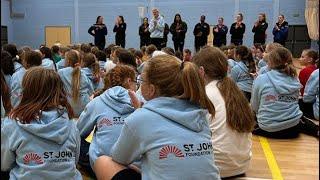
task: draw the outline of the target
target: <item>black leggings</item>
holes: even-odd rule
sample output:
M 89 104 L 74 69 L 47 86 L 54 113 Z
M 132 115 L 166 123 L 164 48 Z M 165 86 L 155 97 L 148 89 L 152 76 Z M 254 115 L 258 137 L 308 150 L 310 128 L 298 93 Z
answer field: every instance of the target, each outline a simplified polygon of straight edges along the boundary
M 176 40 L 175 42 L 174 40 L 174 47 L 175 51 L 178 51 L 183 52 L 184 46 L 184 40 L 180 41 L 182 40 L 178 41 L 180 40 Z
M 262 136 L 270 138 L 281 139 L 289 139 L 298 137 L 299 133 L 303 133 L 311 136 L 319 138 L 319 126 L 314 123 L 311 121 L 303 117 L 300 120 L 299 124 L 293 127 L 279 131 L 273 132 L 269 132 L 261 129 L 258 125 L 258 123 L 252 133 L 256 135 Z
M 299 100 L 299 105 L 300 109 L 303 113 L 304 116 L 310 119 L 315 119 L 314 114 L 313 107 L 313 103 L 306 103 L 302 101 L 304 100 L 300 99 Z
M 249 102 L 250 104 L 251 96 L 251 92 L 242 91 L 245 96 Z

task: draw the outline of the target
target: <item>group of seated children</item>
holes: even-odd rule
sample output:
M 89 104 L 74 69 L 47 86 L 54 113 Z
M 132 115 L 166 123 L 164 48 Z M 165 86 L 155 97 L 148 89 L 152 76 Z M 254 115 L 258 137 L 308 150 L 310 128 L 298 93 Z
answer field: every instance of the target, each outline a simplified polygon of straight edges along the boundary
M 300 132 L 319 138 L 319 127 L 310 120 L 319 120 L 319 66 L 318 53 L 312 50 L 304 50 L 300 59 L 306 67 L 301 71 L 299 77 L 293 66 L 293 60 L 291 52 L 277 43 L 270 43 L 266 47 L 258 46 L 252 49 L 245 46 L 229 46 L 222 50 L 218 48 L 206 46 L 192 56 L 191 51 L 187 49 L 180 54 L 167 47 L 159 51 L 152 45 L 136 50 L 132 48 L 127 50 L 115 45 L 110 45 L 103 51 L 88 44 L 75 45 L 67 47 L 54 46 L 51 48 L 41 45 L 38 51 L 24 46 L 18 51 L 16 46 L 12 44 L 4 45 L 1 53 L 1 176 L 6 179 L 83 179 L 79 169 L 87 172 L 94 179 L 230 179 L 244 176 L 249 167 L 252 156 L 252 134 L 275 138 L 295 138 Z M 90 143 L 86 139 L 93 131 L 93 136 Z

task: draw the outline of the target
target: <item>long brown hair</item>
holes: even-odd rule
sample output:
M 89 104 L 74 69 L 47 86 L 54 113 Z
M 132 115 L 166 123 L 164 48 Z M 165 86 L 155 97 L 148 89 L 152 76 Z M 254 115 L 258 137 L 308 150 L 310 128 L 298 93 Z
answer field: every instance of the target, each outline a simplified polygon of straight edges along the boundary
M 99 90 L 94 94 L 94 98 L 98 96 L 108 89 L 115 86 L 121 86 L 127 89 L 129 88 L 129 84 L 128 84 L 124 81 L 128 78 L 129 78 L 134 81 L 136 76 L 135 71 L 133 67 L 126 65 L 122 65 L 120 64 L 116 66 L 107 73 L 104 78 L 104 88 L 100 90 Z
M 297 77 L 297 73 L 293 65 L 293 61 L 291 52 L 287 49 L 283 47 L 280 47 L 270 52 L 267 57 L 269 64 L 268 64 L 270 69 L 274 69 L 280 71 L 278 72 L 284 73 L 289 76 L 293 77 Z
M 11 111 L 12 107 L 10 99 L 10 91 L 8 86 L 6 82 L 4 76 L 4 74 L 1 69 L 1 96 L 3 104 L 5 111 L 5 115 L 6 115 Z
M 69 50 L 71 51 L 66 52 L 65 59 L 66 59 L 66 63 L 65 61 L 67 67 L 72 67 L 73 69 L 72 74 L 71 93 L 72 99 L 74 102 L 78 102 L 80 93 L 80 77 L 81 73 L 80 60 L 80 56 L 78 51 L 74 50 Z
M 247 47 L 242 45 L 235 47 L 235 55 L 240 57 L 240 59 L 239 60 L 243 62 L 246 66 L 248 69 L 249 73 L 255 73 L 256 71 L 255 63 L 253 57 L 251 50 Z
M 40 67 L 33 67 L 28 70 L 25 74 L 22 81 L 22 98 L 20 103 L 17 107 L 13 109 L 9 115 L 9 117 L 18 121 L 22 123 L 29 124 L 33 120 L 41 117 L 41 112 L 55 109 L 60 110 L 58 109 L 66 108 L 70 119 L 74 117 L 72 109 L 70 105 L 67 100 L 66 93 L 64 89 L 63 83 L 58 74 L 53 70 Z
M 254 116 L 253 112 L 247 100 L 243 94 L 234 81 L 227 76 L 228 65 L 227 58 L 223 52 L 219 48 L 213 47 L 208 47 L 203 49 L 202 49 L 193 57 L 192 61 L 197 65 L 204 68 L 205 74 L 210 80 L 218 80 L 217 86 L 225 102 L 227 124 L 231 129 L 241 133 L 248 133 L 252 131 L 254 127 L 255 123 Z
M 147 81 L 152 84 L 156 87 L 158 91 L 160 96 L 171 97 L 175 97 L 181 99 L 187 99 L 193 103 L 199 104 L 201 108 L 208 109 L 209 112 L 213 117 L 215 113 L 215 108 L 207 96 L 205 90 L 205 85 L 203 80 L 200 76 L 198 71 L 198 67 L 194 64 L 190 62 L 185 62 L 181 63 L 176 57 L 169 55 L 160 55 L 155 57 L 148 61 L 145 67 L 143 72 L 145 73 Z
M 100 67 L 98 62 L 94 54 L 90 53 L 85 53 L 87 54 L 83 54 L 82 63 L 82 67 L 88 67 L 92 71 L 94 78 L 94 82 L 99 82 L 100 78 Z

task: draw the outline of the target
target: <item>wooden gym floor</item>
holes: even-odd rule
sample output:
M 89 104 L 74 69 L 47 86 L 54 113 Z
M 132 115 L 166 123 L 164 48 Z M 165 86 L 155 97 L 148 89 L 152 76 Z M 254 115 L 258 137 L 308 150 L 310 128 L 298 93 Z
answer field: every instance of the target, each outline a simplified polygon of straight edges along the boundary
M 287 180 L 319 180 L 319 140 L 316 138 L 302 134 L 298 138 L 294 139 L 286 140 L 272 139 L 256 136 L 253 135 L 252 142 L 252 158 L 249 170 L 246 173 L 246 177 L 236 179 L 241 180 L 262 180 L 266 179 Z M 297 69 L 298 73 L 302 68 L 297 59 L 295 59 L 294 64 Z M 83 174 L 84 180 L 89 180 L 88 176 L 84 175 Z M 315 123 L 320 124 L 317 120 Z

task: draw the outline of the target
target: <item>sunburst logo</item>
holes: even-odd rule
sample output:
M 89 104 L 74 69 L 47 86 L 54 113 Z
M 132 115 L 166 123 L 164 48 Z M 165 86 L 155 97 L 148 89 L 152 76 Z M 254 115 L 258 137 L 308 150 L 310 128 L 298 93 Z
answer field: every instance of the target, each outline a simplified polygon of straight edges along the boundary
M 29 164 L 33 162 L 36 164 L 42 164 L 44 163 L 42 159 L 38 154 L 34 153 L 28 153 L 24 156 L 23 160 L 25 165 L 26 164 Z
M 103 126 L 112 126 L 112 122 L 108 119 L 107 118 L 103 118 L 98 124 L 98 128 L 101 128 Z
M 167 158 L 168 154 L 173 154 L 177 157 L 181 158 L 184 157 L 184 156 L 181 150 L 175 146 L 172 146 L 168 145 L 164 147 L 160 150 L 159 155 L 159 159 L 163 159 Z

